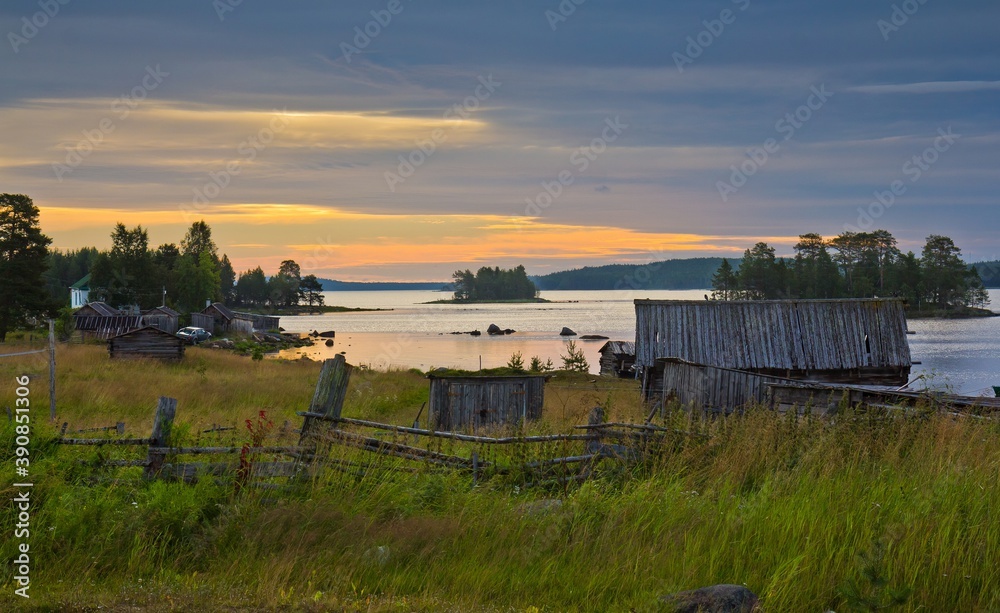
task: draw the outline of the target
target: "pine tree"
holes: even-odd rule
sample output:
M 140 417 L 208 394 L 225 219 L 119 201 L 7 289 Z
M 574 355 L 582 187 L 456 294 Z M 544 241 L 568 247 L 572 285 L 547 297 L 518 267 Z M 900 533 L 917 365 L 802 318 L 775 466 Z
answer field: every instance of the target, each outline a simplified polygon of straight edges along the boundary
M 0 289 L 0 342 L 5 341 L 7 333 L 16 327 L 24 324 L 31 318 L 51 314 L 55 306 L 45 288 L 43 277 L 47 269 L 48 247 L 52 240 L 42 233 L 39 224 L 39 210 L 27 195 L 0 193 Z
M 738 299 L 739 295 L 739 289 L 738 276 L 727 259 L 723 259 L 721 265 L 712 278 L 713 299 L 726 301 Z

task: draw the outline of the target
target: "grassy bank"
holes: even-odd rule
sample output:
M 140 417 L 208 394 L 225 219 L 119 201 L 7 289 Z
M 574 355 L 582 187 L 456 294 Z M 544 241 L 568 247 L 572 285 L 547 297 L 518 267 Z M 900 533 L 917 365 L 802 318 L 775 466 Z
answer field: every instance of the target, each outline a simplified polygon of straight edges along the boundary
M 866 610 L 902 601 L 899 610 L 1000 610 L 1000 525 L 995 510 L 1000 507 L 1000 427 L 993 422 L 937 416 L 907 417 L 900 413 L 845 415 L 835 423 L 754 413 L 743 418 L 691 423 L 680 413 L 670 419 L 674 427 L 711 435 L 707 438 L 680 435 L 649 463 L 627 470 L 607 462 L 592 482 L 567 489 L 526 489 L 513 478 L 497 478 L 474 487 L 467 475 L 438 470 L 398 471 L 402 461 L 380 460 L 365 475 L 330 471 L 287 492 L 233 492 L 231 486 L 206 479 L 195 485 L 142 481 L 137 468 L 96 472 L 78 460 L 98 460 L 105 452 L 50 446 L 54 430 L 40 421 L 33 436 L 32 604 L 59 610 L 103 606 L 113 611 L 135 606 L 158 610 L 256 609 L 382 611 L 654 611 L 657 595 L 721 582 L 744 583 L 761 596 L 767 611 Z M 177 396 L 181 431 L 215 423 L 241 424 L 262 408 L 279 424 L 307 406 L 319 369 L 317 363 L 251 360 L 195 347 L 181 365 L 108 361 L 100 347 L 72 346 L 59 350 L 60 420 L 80 427 L 126 421 L 129 433 L 146 436 L 156 395 Z M 611 407 L 611 419 L 642 420 L 635 383 L 558 373 L 546 389 L 545 420 L 535 429 L 558 432 L 583 421 L 595 402 Z M 427 398 L 427 382 L 419 372 L 355 372 L 344 414 L 407 425 Z M 0 405 L 12 404 L 15 372 L 45 372 L 43 359 L 0 362 Z M 14 431 L 6 421 L 0 429 L 0 461 L 11 467 Z M 0 605 L 18 604 L 7 572 Z M 337 449 L 342 460 L 371 462 L 361 451 Z M 46 399 L 44 376 L 32 382 L 32 400 Z M 0 542 L 0 557 L 14 559 L 13 541 Z M 1 511 L 5 527 L 15 523 L 11 504 Z

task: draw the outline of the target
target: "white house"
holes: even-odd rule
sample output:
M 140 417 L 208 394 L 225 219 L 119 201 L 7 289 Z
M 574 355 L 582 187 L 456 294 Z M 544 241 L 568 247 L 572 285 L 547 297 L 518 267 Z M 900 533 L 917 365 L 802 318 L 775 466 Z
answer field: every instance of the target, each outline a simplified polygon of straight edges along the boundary
M 71 308 L 76 309 L 86 305 L 89 301 L 89 282 L 92 275 L 88 274 L 70 287 L 71 295 Z

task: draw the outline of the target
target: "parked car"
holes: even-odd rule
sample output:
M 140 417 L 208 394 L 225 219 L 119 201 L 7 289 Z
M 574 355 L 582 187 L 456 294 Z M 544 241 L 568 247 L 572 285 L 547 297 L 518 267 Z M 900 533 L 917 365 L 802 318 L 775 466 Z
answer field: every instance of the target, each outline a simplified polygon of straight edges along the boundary
M 211 338 L 212 334 L 199 327 L 186 327 L 179 330 L 176 334 L 177 336 L 185 341 L 189 344 L 197 344 Z

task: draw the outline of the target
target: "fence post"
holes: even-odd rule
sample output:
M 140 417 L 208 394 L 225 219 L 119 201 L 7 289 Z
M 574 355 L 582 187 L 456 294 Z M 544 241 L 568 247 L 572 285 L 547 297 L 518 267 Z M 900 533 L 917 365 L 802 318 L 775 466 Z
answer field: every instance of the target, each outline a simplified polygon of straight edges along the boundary
M 49 380 L 50 420 L 54 422 L 56 418 L 56 350 L 54 320 L 48 319 L 49 331 L 48 337 L 49 345 Z
M 156 477 L 162 468 L 166 454 L 161 452 L 153 452 L 152 448 L 168 446 L 176 411 L 177 399 L 160 396 L 156 410 L 147 461 L 144 475 L 147 479 Z
M 309 410 L 310 413 L 320 413 L 332 418 L 340 418 L 352 367 L 346 361 L 343 355 L 339 354 L 332 359 L 328 359 L 324 361 Z M 304 417 L 299 445 L 303 445 L 308 438 L 312 437 L 313 417 Z

